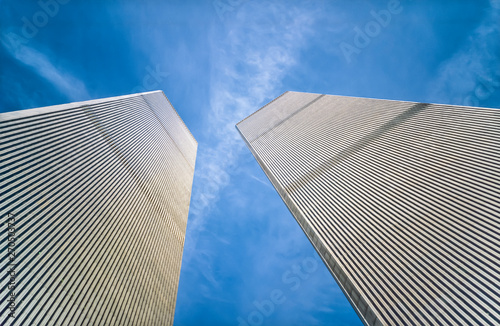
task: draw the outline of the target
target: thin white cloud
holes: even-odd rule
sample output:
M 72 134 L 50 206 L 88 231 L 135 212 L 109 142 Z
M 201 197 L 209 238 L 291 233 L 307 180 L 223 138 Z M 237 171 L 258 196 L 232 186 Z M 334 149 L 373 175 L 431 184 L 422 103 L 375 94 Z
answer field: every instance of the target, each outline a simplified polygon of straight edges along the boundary
M 88 99 L 89 96 L 85 86 L 82 82 L 68 72 L 60 69 L 55 66 L 47 56 L 38 50 L 30 46 L 27 41 L 12 33 L 2 33 L 1 38 L 1 43 L 8 53 L 19 62 L 28 67 L 37 75 L 43 78 L 63 94 L 71 101 L 78 101 Z
M 438 77 L 432 85 L 431 93 L 432 99 L 446 99 L 450 104 L 469 105 L 480 105 L 481 101 L 486 100 L 494 93 L 500 91 L 500 0 L 490 0 L 490 9 L 481 23 L 470 35 L 468 39 L 462 47 L 450 59 L 443 63 L 439 72 Z
M 269 183 L 270 182 L 267 182 L 253 175 L 250 175 L 251 178 L 266 186 L 267 187 L 274 189 Z
M 315 15 L 315 8 L 294 8 L 288 3 L 277 3 L 267 2 L 266 11 L 251 2 L 247 2 L 230 17 L 226 17 L 225 30 L 215 28 L 212 34 L 213 41 L 211 55 L 213 59 L 211 79 L 209 128 L 207 131 L 210 136 L 210 143 L 200 143 L 191 206 L 190 229 L 185 244 L 184 260 L 189 261 L 196 247 L 197 235 L 203 228 L 207 214 L 217 202 L 221 190 L 230 183 L 230 170 L 236 165 L 240 151 L 244 148 L 244 144 L 235 128 L 235 124 L 281 93 L 280 88 L 281 82 L 291 67 L 296 64 L 301 50 L 306 44 L 306 37 L 311 34 Z M 217 31 L 225 35 L 217 35 Z

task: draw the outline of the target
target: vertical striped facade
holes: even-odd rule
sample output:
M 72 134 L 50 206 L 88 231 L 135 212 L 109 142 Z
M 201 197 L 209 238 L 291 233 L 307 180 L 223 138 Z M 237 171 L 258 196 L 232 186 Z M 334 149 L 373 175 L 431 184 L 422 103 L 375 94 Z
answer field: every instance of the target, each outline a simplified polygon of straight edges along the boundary
M 173 321 L 197 147 L 196 141 L 162 91 L 146 93 L 0 114 L 0 140 L 1 224 L 0 325 L 172 325 Z M 15 265 L 15 317 L 9 317 L 10 276 L 8 270 L 13 257 Z M 9 253 L 12 240 L 15 257 Z M 8 232 L 14 230 L 16 236 L 8 238 Z
M 236 125 L 248 147 L 319 254 L 365 325 L 500 325 L 500 109 L 491 109 L 287 92 Z

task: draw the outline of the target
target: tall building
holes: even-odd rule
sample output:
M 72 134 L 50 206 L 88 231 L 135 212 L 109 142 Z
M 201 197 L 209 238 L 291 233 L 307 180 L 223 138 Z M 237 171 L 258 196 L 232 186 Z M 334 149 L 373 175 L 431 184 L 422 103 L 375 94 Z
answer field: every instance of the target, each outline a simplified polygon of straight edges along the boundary
M 173 321 L 197 147 L 197 143 L 164 94 L 158 91 L 146 93 L 33 109 L 0 114 L 1 196 L 1 282 L 0 325 L 172 325 Z
M 493 109 L 287 92 L 237 124 L 237 128 L 256 159 L 325 263 L 364 324 L 369 325 L 500 325 L 500 110 Z

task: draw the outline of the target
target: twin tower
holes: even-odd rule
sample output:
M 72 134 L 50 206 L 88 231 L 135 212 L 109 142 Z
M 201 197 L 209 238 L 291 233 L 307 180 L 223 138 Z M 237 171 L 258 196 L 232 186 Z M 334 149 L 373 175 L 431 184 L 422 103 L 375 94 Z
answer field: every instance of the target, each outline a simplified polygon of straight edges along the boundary
M 287 92 L 236 125 L 247 145 L 365 325 L 500 325 L 500 110 L 491 109 Z M 172 325 L 198 144 L 164 94 L 158 91 L 0 114 L 1 258 L 0 325 Z

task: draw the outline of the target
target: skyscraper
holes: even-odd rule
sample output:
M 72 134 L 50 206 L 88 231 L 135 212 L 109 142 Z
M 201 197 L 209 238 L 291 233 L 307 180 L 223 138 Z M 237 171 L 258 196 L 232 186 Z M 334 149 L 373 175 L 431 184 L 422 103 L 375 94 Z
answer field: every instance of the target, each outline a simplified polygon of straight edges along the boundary
M 173 321 L 197 147 L 197 143 L 164 94 L 159 91 L 0 114 L 1 192 L 1 237 L 2 257 L 0 325 L 171 325 Z
M 237 124 L 237 128 L 256 159 L 325 263 L 365 325 L 500 325 L 500 110 L 492 109 L 287 92 Z

